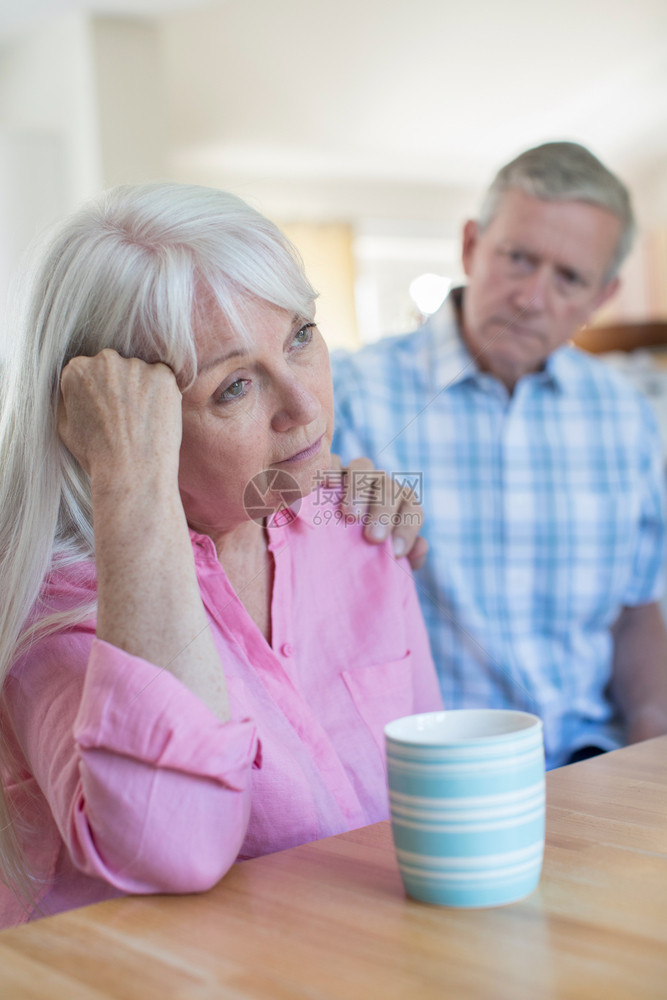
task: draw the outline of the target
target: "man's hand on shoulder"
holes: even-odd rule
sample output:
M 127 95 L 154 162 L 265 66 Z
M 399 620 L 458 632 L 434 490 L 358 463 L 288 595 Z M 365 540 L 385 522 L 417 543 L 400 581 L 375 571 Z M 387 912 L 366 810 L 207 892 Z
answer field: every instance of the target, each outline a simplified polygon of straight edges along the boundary
M 415 497 L 414 490 L 404 485 L 397 484 L 385 471 L 376 469 L 368 458 L 359 458 L 352 460 L 347 467 L 343 467 L 339 457 L 332 454 L 330 469 L 332 479 L 336 479 L 343 487 L 342 508 L 346 516 L 362 522 L 364 526 L 363 536 L 370 544 L 381 544 L 391 534 L 393 548 L 397 558 L 405 555 L 413 569 L 419 569 L 425 562 L 429 543 L 419 534 L 423 521 L 423 511 Z

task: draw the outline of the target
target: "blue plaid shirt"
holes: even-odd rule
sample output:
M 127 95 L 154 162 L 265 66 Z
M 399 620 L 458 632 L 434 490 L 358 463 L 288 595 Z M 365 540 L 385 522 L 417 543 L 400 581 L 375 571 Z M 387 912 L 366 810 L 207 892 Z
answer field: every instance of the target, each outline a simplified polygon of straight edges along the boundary
M 623 606 L 651 602 L 660 597 L 664 541 L 662 447 L 650 407 L 627 382 L 600 362 L 575 349 L 563 346 L 550 356 L 543 371 L 521 378 L 511 398 L 501 381 L 478 370 L 461 339 L 450 298 L 416 333 L 385 339 L 354 354 L 335 353 L 332 358 L 336 406 L 335 450 L 346 460 L 363 454 L 391 473 L 412 481 L 423 474 L 424 533 L 431 547 L 426 565 L 416 578 L 446 707 L 510 707 L 534 712 L 543 718 L 548 767 L 562 765 L 573 751 L 591 743 L 610 750 L 623 742 L 622 727 L 607 693 L 613 655 L 610 628 Z

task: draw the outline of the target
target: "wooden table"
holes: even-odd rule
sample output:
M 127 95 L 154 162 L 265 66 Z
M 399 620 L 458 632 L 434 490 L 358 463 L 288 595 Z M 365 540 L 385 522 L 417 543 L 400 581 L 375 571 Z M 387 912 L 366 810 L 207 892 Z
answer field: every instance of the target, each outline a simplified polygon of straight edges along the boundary
M 0 933 L 0 996 L 5 1000 L 145 1000 L 175 998 L 271 998 L 275 1000 L 344 1000 L 348 998 L 430 1000 L 548 1000 L 555 997 L 582 1000 L 664 1000 L 667 996 L 667 740 L 666 736 L 548 774 L 547 844 L 542 882 L 534 894 L 522 902 L 493 910 L 458 911 L 416 903 L 404 897 L 393 854 L 389 824 L 385 823 L 237 865 L 214 890 L 202 896 L 125 898 L 68 913 Z

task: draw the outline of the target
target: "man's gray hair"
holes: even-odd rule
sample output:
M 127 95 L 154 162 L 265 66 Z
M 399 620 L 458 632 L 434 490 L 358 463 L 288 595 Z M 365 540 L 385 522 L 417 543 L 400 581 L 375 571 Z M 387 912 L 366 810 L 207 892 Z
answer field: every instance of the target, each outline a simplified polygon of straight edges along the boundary
M 582 201 L 608 210 L 620 220 L 622 228 L 618 244 L 605 276 L 606 282 L 614 278 L 633 243 L 636 227 L 629 191 L 621 180 L 609 170 L 584 146 L 571 142 L 549 142 L 525 151 L 501 169 L 494 179 L 485 196 L 478 221 L 482 232 L 488 227 L 498 211 L 502 198 L 508 190 L 520 190 L 530 196 L 547 201 Z

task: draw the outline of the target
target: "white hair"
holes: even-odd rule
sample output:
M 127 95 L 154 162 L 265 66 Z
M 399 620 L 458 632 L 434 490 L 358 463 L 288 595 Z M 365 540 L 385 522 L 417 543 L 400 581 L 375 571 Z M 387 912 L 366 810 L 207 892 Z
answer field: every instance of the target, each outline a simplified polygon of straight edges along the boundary
M 548 201 L 581 201 L 606 209 L 618 218 L 622 227 L 617 247 L 605 274 L 605 283 L 614 278 L 631 248 L 636 228 L 629 191 L 619 178 L 605 167 L 590 151 L 580 144 L 565 141 L 546 143 L 525 151 L 501 169 L 492 182 L 484 198 L 478 220 L 482 232 L 488 227 L 498 211 L 502 198 L 508 190 L 520 190 L 533 197 Z
M 56 424 L 60 376 L 67 362 L 77 355 L 94 356 L 106 347 L 149 362 L 162 361 L 171 367 L 183 387 L 196 375 L 194 327 L 197 302 L 204 290 L 213 295 L 228 322 L 244 333 L 244 303 L 258 298 L 306 319 L 313 319 L 315 294 L 307 280 L 298 254 L 274 224 L 234 195 L 202 187 L 161 183 L 114 188 L 57 225 L 31 248 L 13 292 L 7 329 L 9 348 L 2 371 L 0 429 L 0 686 L 14 663 L 37 639 L 90 617 L 94 604 L 51 615 L 39 604 L 39 594 L 46 576 L 56 563 L 61 567 L 95 555 L 89 477 L 59 440 Z M 5 796 L 0 789 L 0 869 L 3 879 L 26 897 L 32 895 Z M 0 728 L 0 764 L 10 765 L 8 735 Z

